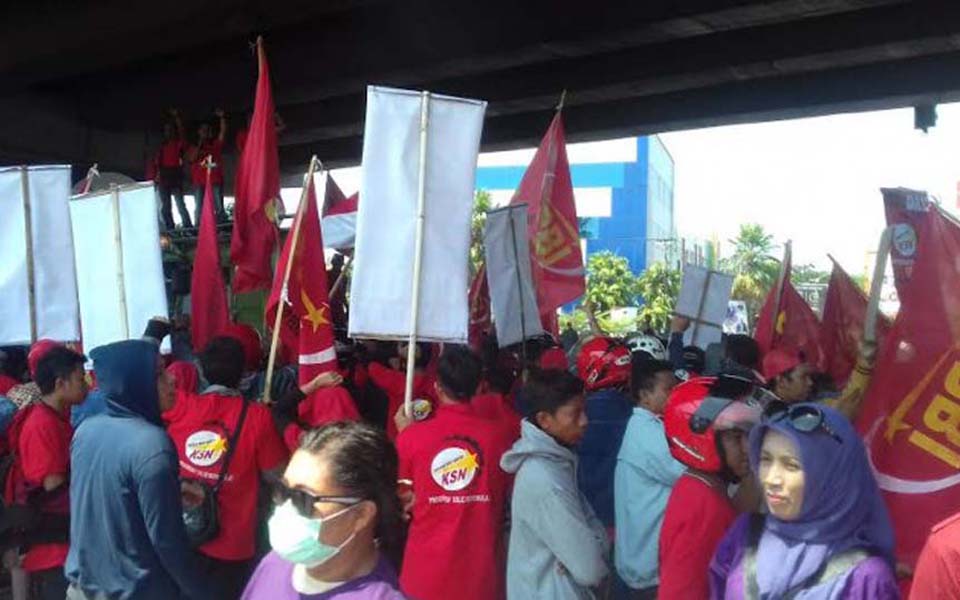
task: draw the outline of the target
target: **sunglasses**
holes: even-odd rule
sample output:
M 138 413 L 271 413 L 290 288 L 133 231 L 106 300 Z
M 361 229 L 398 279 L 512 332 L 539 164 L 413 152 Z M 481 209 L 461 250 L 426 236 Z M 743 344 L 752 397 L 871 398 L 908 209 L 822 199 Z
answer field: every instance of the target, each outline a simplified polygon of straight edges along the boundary
M 819 407 L 808 405 L 799 405 L 791 406 L 778 400 L 770 403 L 764 412 L 764 419 L 770 423 L 785 421 L 796 431 L 809 434 L 821 430 L 833 437 L 837 442 L 842 444 L 843 440 L 827 423 L 823 412 Z
M 315 517 L 315 504 L 323 502 L 352 506 L 364 501 L 364 499 L 356 496 L 316 495 L 304 490 L 288 486 L 278 477 L 272 476 L 267 478 L 271 491 L 271 497 L 274 504 L 280 506 L 289 500 L 296 509 L 302 516 L 310 518 Z

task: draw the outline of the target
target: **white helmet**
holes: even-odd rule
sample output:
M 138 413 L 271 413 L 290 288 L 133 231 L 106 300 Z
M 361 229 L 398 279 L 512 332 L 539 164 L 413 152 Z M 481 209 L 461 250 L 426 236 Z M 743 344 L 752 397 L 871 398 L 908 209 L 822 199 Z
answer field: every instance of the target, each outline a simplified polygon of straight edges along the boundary
M 667 360 L 667 353 L 662 341 L 653 336 L 647 335 L 638 335 L 626 340 L 626 344 L 630 348 L 632 352 L 642 351 L 647 353 L 656 360 Z

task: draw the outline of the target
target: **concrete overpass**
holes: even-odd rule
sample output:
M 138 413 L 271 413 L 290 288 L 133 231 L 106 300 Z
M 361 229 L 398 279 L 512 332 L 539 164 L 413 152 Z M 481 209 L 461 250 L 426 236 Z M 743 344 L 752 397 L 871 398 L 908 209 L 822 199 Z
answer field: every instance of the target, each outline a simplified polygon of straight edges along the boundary
M 228 110 L 236 127 L 252 102 L 256 63 L 247 43 L 259 32 L 266 36 L 278 109 L 289 126 L 281 139 L 281 164 L 287 172 L 298 172 L 314 152 L 330 165 L 356 164 L 361 153 L 365 84 L 378 83 L 488 99 L 490 103 L 483 141 L 484 150 L 535 145 L 562 90 L 568 90 L 565 112 L 570 140 L 578 141 L 724 124 L 960 100 L 960 3 L 947 0 L 912 2 L 897 0 L 609 0 L 589 3 L 548 0 L 499 1 L 271 0 L 112 1 L 62 4 L 42 0 L 5 6 L 0 25 L 0 164 L 27 162 L 71 162 L 83 171 L 90 162 L 141 177 L 148 145 L 156 142 L 164 108 L 178 105 L 188 116 L 205 117 L 218 105 Z

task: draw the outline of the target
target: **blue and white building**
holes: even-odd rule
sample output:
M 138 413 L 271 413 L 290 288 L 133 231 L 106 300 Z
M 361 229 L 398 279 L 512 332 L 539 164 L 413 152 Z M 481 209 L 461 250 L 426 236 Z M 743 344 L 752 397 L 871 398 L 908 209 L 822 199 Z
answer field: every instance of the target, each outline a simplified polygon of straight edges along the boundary
M 677 262 L 680 257 L 681 244 L 677 235 L 674 206 L 674 161 L 658 136 L 652 136 L 567 145 L 581 234 L 587 255 L 606 250 L 627 258 L 633 271 L 638 274 L 651 264 L 658 261 Z M 508 204 L 536 150 L 527 150 L 485 153 L 479 157 L 477 176 L 477 189 L 489 192 L 495 206 Z

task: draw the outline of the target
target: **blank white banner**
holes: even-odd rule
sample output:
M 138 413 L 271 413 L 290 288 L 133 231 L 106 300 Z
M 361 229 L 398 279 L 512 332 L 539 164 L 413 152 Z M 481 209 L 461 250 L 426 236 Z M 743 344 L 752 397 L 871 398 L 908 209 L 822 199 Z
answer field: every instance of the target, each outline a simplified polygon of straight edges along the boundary
M 349 330 L 352 337 L 403 339 L 410 334 L 410 322 L 419 176 L 421 93 L 378 87 L 368 87 L 361 180 L 361 200 L 358 212 Z M 468 257 L 476 166 L 486 102 L 433 95 L 429 99 L 429 121 L 426 149 L 425 210 L 418 332 L 420 340 L 466 342 L 468 327 Z
M 79 339 L 79 315 L 68 202 L 70 196 L 71 170 L 69 165 L 40 166 L 0 168 L 0 259 L 0 344 L 29 344 L 35 339 L 48 338 L 60 341 L 74 341 Z M 27 260 L 32 252 L 33 298 L 34 311 L 31 313 L 30 276 Z M 35 318 L 36 330 L 32 331 L 31 318 Z M 27 238 L 28 218 L 31 235 Z
M 123 340 L 139 338 L 151 317 L 169 315 L 164 281 L 157 214 L 157 197 L 152 183 L 143 183 L 119 188 L 116 192 L 108 191 L 75 197 L 70 201 L 84 346 L 86 353 L 99 346 Z M 169 341 L 165 341 L 163 349 L 169 348 Z

